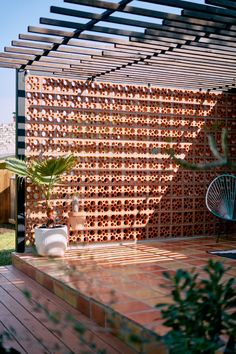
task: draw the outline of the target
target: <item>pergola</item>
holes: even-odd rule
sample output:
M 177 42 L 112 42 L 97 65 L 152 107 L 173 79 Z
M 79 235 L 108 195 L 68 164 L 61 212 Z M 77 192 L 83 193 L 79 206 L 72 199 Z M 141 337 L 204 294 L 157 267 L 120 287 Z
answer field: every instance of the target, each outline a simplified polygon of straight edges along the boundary
M 234 1 L 228 0 L 206 0 L 205 5 L 195 2 L 179 0 L 147 0 L 139 1 L 123 0 L 119 2 L 111 2 L 95 0 L 63 0 L 67 3 L 79 5 L 78 10 L 60 7 L 52 6 L 50 11 L 55 14 L 68 16 L 69 20 L 49 18 L 40 18 L 40 23 L 48 26 L 40 27 L 28 26 L 28 34 L 19 34 L 19 40 L 13 40 L 11 46 L 5 48 L 5 52 L 0 54 L 0 66 L 20 70 L 29 70 L 34 73 L 40 73 L 86 80 L 143 84 L 209 90 L 227 90 L 235 86 L 236 18 L 236 5 Z M 158 5 L 164 5 L 170 8 L 171 13 L 175 7 L 180 14 L 169 13 L 158 10 Z M 88 12 L 86 6 L 93 7 L 94 11 Z
M 163 134 L 162 140 L 173 135 L 176 129 L 176 141 L 180 137 L 183 146 L 190 144 L 191 137 L 195 139 L 197 129 L 215 114 L 216 96 L 223 91 L 232 91 L 235 85 L 236 21 L 236 2 L 229 0 L 205 0 L 205 4 L 192 1 L 174 0 L 123 0 L 119 2 L 92 0 L 64 0 L 65 3 L 72 4 L 74 9 L 52 6 L 51 13 L 63 16 L 63 20 L 59 18 L 40 18 L 41 27 L 28 26 L 28 34 L 19 34 L 19 40 L 15 41 L 0 54 L 0 67 L 17 69 L 17 118 L 16 122 L 17 140 L 16 155 L 24 159 L 25 155 L 27 130 L 26 109 L 27 93 L 25 76 L 28 72 L 33 75 L 79 80 L 87 85 L 93 83 L 141 85 L 151 92 L 150 87 L 174 88 L 178 90 L 194 90 L 200 98 L 202 93 L 217 91 L 211 104 L 204 98 L 188 101 L 187 97 L 175 100 L 167 95 L 166 102 L 161 102 L 162 98 L 151 98 L 151 94 L 142 100 L 139 95 L 130 102 L 124 104 L 119 101 L 120 96 L 114 97 L 122 108 L 112 109 L 114 96 L 110 95 L 110 106 L 105 104 L 98 109 L 92 103 L 87 110 L 92 116 L 96 110 L 112 119 L 112 114 L 118 116 L 117 133 L 113 133 L 114 122 L 108 122 L 112 127 L 107 127 L 108 135 L 102 131 L 105 120 L 91 120 L 92 129 L 90 134 L 74 132 L 70 137 L 70 141 L 95 144 L 96 153 L 98 153 L 100 140 L 103 147 L 109 150 L 107 159 L 112 158 L 113 151 L 119 144 L 121 148 L 120 166 L 125 166 L 125 158 L 132 165 L 130 155 L 137 147 L 140 132 L 144 133 L 143 142 L 147 143 L 140 159 L 140 164 L 153 158 L 150 153 L 151 145 L 160 143 L 159 134 Z M 25 191 L 24 184 L 20 184 L 18 189 L 17 214 L 17 251 L 24 251 L 25 229 Z M 36 121 L 36 137 L 42 140 L 41 132 L 52 122 L 45 122 L 48 118 L 41 119 L 44 110 L 60 115 L 63 107 L 58 107 L 52 99 L 48 105 L 36 103 L 40 122 Z M 224 100 L 215 119 L 223 120 L 229 118 L 230 122 L 234 121 L 233 97 L 228 105 Z M 71 109 L 73 114 L 87 114 L 82 105 L 80 108 L 67 108 L 66 116 Z M 143 181 L 148 181 L 148 169 L 145 162 Z M 129 109 L 125 112 L 127 105 L 136 105 L 137 109 L 130 113 Z M 138 108 L 148 102 L 149 106 L 146 113 Z M 104 96 L 94 95 L 94 101 L 103 102 Z M 135 123 L 141 122 L 139 127 L 131 130 L 132 118 Z M 129 132 L 120 144 L 120 136 L 126 129 Z M 77 123 L 72 120 L 67 128 L 70 132 Z M 119 184 L 123 177 L 118 176 L 117 184 L 123 191 L 124 184 Z M 129 175 L 131 188 L 140 188 L 132 183 L 132 176 Z M 125 145 L 131 147 L 129 154 L 123 153 L 126 149 Z M 127 124 L 125 114 L 133 116 Z M 179 223 L 186 218 L 182 210 Z M 160 108 L 151 112 L 151 105 Z M 203 215 L 199 212 L 200 228 Z M 121 167 L 119 172 L 121 176 L 125 169 Z M 182 124 L 181 119 L 186 115 L 186 121 Z M 169 8 L 169 13 L 161 11 L 165 8 Z M 169 225 L 169 218 L 162 222 Z M 97 183 L 103 183 L 98 175 Z M 171 121 L 176 118 L 176 127 Z M 156 173 L 154 166 L 150 173 Z M 87 158 L 93 158 L 92 152 Z M 172 214 L 172 220 L 177 220 Z M 74 97 L 79 93 L 73 92 Z M 134 209 L 139 207 L 137 202 Z M 59 131 L 58 136 L 63 137 Z M 108 171 L 106 166 L 104 174 Z

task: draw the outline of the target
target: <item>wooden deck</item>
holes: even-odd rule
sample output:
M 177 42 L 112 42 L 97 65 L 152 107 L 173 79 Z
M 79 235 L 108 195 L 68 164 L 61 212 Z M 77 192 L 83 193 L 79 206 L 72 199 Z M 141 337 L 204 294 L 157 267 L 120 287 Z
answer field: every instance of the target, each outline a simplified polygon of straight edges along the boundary
M 5 330 L 13 332 L 13 338 L 4 342 L 6 347 L 12 347 L 22 353 L 38 354 L 47 353 L 81 353 L 85 354 L 100 353 L 115 354 L 131 354 L 135 352 L 126 346 L 126 345 L 89 319 L 65 302 L 24 274 L 11 266 L 2 266 L 0 269 L 0 335 Z M 63 320 L 57 325 L 50 320 L 43 310 L 39 310 L 39 304 L 50 311 L 57 314 L 63 318 L 69 314 L 79 321 L 84 327 L 88 328 L 83 336 L 85 343 L 83 343 L 72 327 L 67 321 Z M 27 299 L 22 290 L 27 289 L 31 295 L 31 300 Z

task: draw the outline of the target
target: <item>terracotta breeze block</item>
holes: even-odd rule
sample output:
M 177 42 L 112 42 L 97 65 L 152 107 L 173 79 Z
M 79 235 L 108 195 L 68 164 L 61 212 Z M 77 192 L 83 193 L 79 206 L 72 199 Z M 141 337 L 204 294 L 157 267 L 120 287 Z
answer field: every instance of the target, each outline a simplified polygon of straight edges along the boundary
M 220 133 L 223 126 L 231 127 L 231 142 L 236 141 L 236 130 L 233 125 L 235 95 L 225 93 L 211 93 L 163 88 L 113 84 L 98 82 L 89 83 L 85 81 L 29 75 L 26 80 L 26 156 L 30 161 L 72 153 L 78 158 L 78 163 L 71 175 L 63 176 L 61 188 L 56 187 L 53 194 L 53 203 L 61 223 L 67 224 L 73 195 L 78 194 L 82 202 L 82 208 L 86 216 L 86 222 L 83 230 L 70 230 L 69 239 L 72 243 L 122 241 L 202 235 L 214 235 L 216 220 L 212 215 L 204 218 L 206 210 L 205 203 L 199 203 L 199 198 L 204 198 L 208 184 L 220 172 L 212 171 L 198 172 L 184 171 L 173 163 L 166 152 L 166 148 L 173 147 L 178 155 L 184 157 L 192 162 L 201 162 L 212 157 L 206 138 L 205 128 L 220 140 Z M 26 184 L 26 237 L 28 245 L 34 243 L 34 226 L 45 222 L 45 207 L 42 202 L 42 196 L 36 187 Z

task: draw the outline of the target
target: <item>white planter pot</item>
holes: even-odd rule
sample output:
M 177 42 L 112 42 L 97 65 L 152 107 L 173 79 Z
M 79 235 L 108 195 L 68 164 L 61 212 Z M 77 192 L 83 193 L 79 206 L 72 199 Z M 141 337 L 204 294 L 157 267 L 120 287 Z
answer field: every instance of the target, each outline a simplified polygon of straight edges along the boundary
M 37 253 L 41 256 L 50 256 L 59 257 L 64 256 L 65 251 L 67 247 L 68 237 L 68 230 L 66 225 L 56 227 L 52 228 L 36 228 L 35 231 L 35 242 Z

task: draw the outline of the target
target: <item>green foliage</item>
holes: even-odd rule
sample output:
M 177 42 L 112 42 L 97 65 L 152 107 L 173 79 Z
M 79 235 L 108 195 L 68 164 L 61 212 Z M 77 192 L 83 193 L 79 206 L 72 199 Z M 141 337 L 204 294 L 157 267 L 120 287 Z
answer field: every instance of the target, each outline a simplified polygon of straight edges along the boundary
M 20 159 L 14 158 L 9 158 L 5 161 L 1 162 L 0 168 L 2 169 L 6 169 L 16 174 L 20 177 L 28 177 L 27 165 L 25 161 Z
M 76 159 L 73 155 L 69 155 L 56 158 L 52 158 L 42 161 L 34 161 L 30 164 L 25 161 L 15 158 L 9 158 L 5 161 L 0 163 L 0 169 L 6 169 L 14 173 L 19 177 L 24 178 L 29 178 L 31 182 L 37 186 L 42 192 L 45 197 L 45 200 L 47 209 L 51 209 L 50 205 L 50 201 L 53 189 L 55 185 L 59 183 L 63 174 L 71 170 L 76 163 Z
M 204 270 L 207 278 L 199 279 L 199 274 L 194 271 L 188 272 L 184 270 L 178 270 L 173 276 L 168 273 L 163 274 L 167 278 L 171 285 L 171 294 L 173 303 L 157 305 L 161 310 L 162 316 L 165 321 L 164 325 L 172 329 L 164 336 L 164 342 L 170 349 L 170 354 L 200 354 L 198 353 L 212 354 L 223 345 L 221 338 L 224 334 L 228 339 L 228 343 L 225 353 L 235 353 L 234 347 L 236 335 L 236 290 L 233 286 L 234 280 L 232 277 L 223 283 L 223 278 L 226 271 L 221 263 L 210 260 Z
M 14 252 L 15 248 L 15 231 L 11 230 L 8 231 L 3 233 L 0 233 L 0 266 L 7 265 L 11 264 L 12 262 L 11 257 L 11 253 Z
M 17 176 L 30 179 L 32 183 L 36 185 L 44 192 L 47 204 L 49 202 L 53 187 L 60 182 L 61 175 L 66 172 L 72 169 L 76 162 L 76 158 L 71 155 L 63 157 L 55 158 L 51 158 L 44 161 L 33 161 L 30 165 L 25 161 L 15 158 L 8 158 L 0 167 L 0 168 L 4 168 L 16 174 Z
M 1 333 L 0 334 L 0 353 L 3 354 L 20 354 L 20 352 L 13 348 L 6 348 L 4 342 L 5 344 L 5 340 L 6 341 L 10 342 L 9 341 L 13 340 L 14 337 L 12 336 L 16 335 L 15 331 L 12 327 L 8 329 L 10 330 L 6 330 Z

